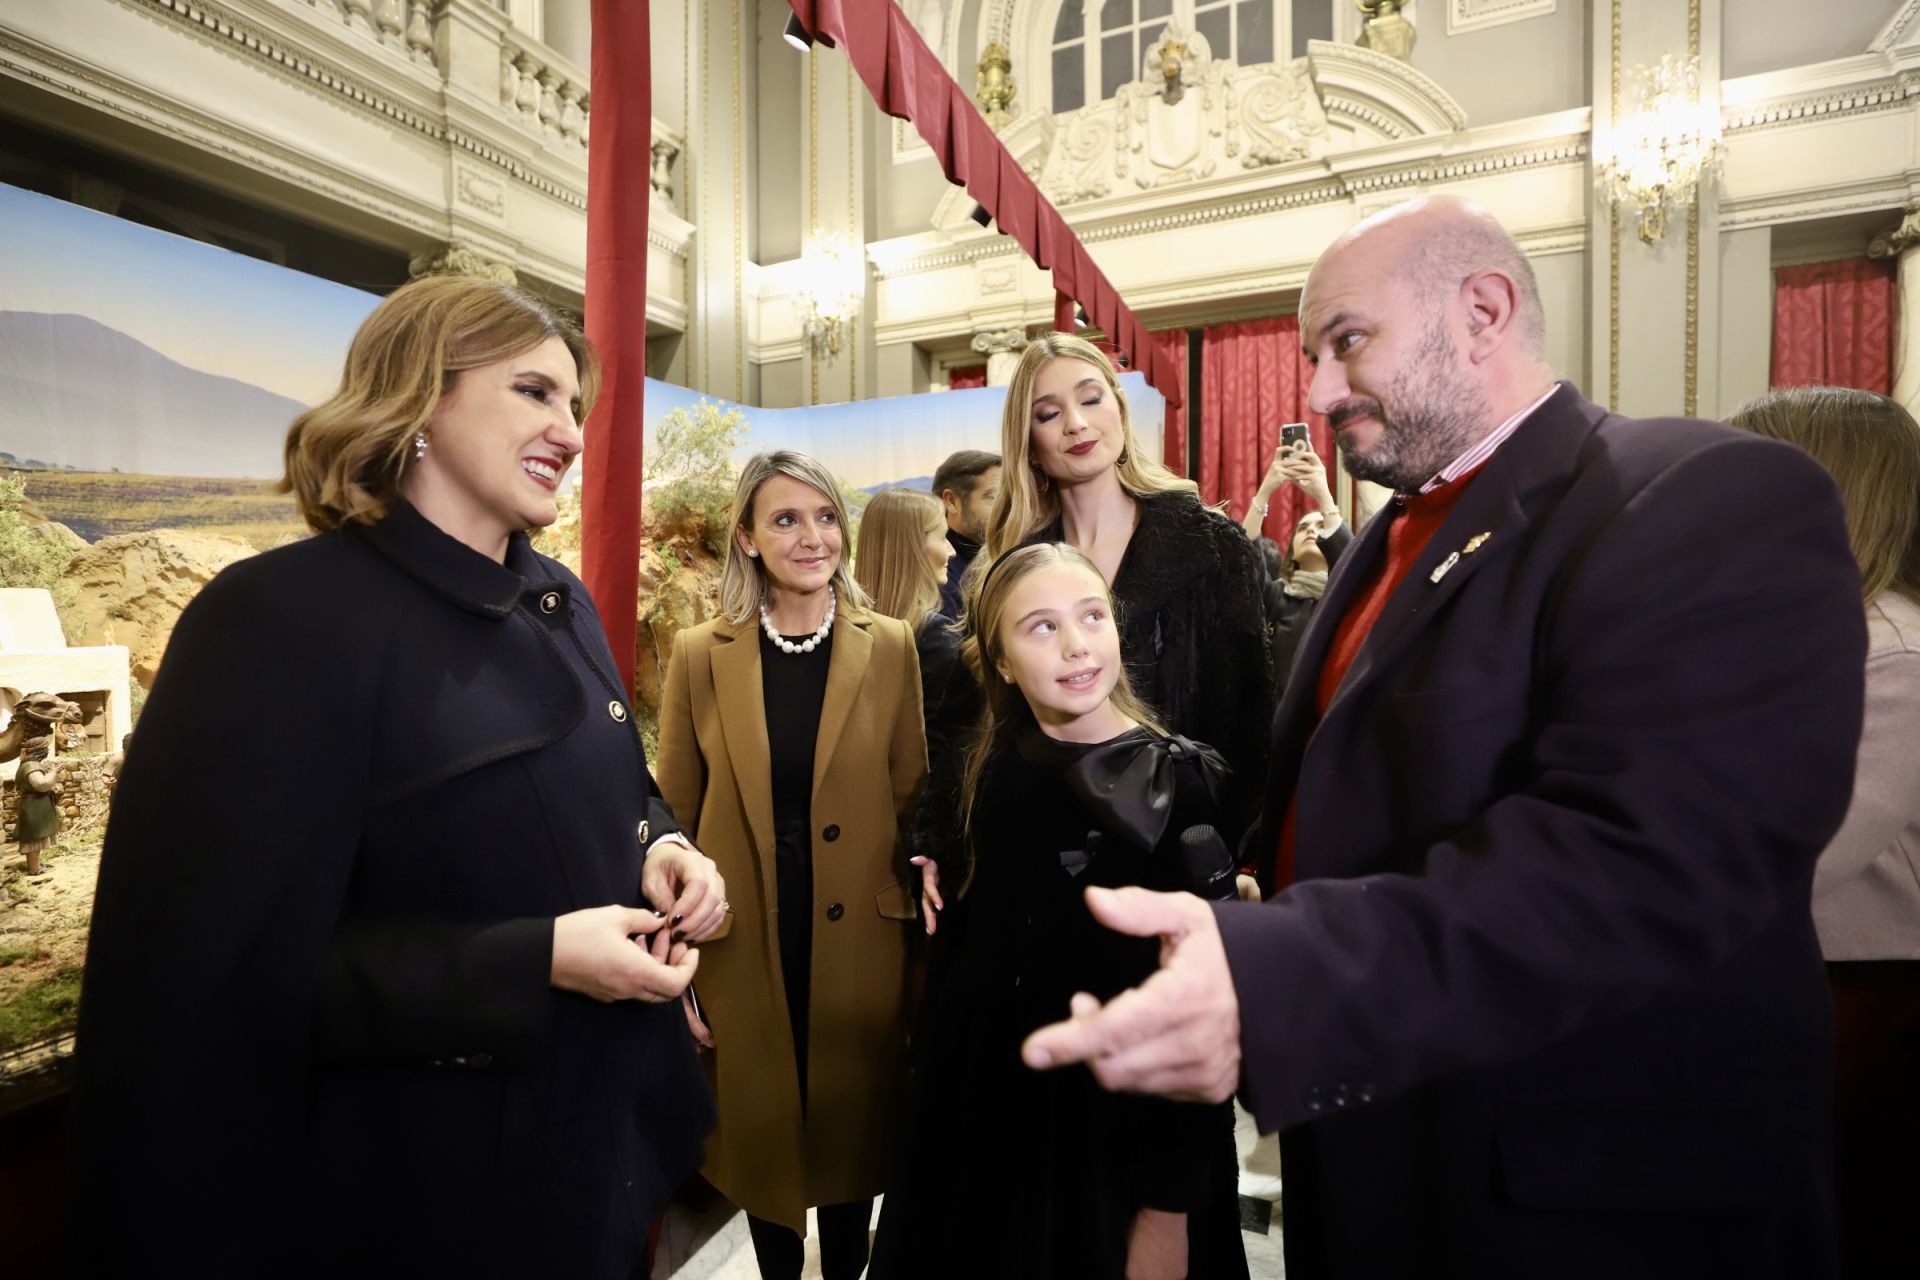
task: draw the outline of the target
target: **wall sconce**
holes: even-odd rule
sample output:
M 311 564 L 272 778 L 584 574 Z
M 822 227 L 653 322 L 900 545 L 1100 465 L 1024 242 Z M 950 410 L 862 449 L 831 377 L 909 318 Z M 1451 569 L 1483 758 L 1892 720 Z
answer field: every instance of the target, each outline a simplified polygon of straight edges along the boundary
M 1669 209 L 1686 209 L 1698 199 L 1701 188 L 1716 176 L 1724 152 L 1721 123 L 1717 109 L 1699 103 L 1699 59 L 1666 56 L 1655 67 L 1635 66 L 1622 107 L 1632 107 L 1619 127 L 1596 146 L 1596 176 L 1601 198 L 1639 216 L 1639 238 L 1650 246 L 1665 235 Z
M 831 360 L 851 337 L 851 331 L 863 301 L 866 283 L 864 254 L 843 236 L 815 235 L 801 258 L 799 286 L 794 299 L 806 344 L 816 360 Z

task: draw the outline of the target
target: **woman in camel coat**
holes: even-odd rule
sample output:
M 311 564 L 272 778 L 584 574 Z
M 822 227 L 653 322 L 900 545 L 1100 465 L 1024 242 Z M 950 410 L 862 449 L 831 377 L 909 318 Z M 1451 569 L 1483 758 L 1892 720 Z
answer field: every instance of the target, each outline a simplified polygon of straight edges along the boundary
M 798 1276 L 806 1210 L 819 1205 L 824 1275 L 856 1277 L 865 1265 L 870 1199 L 885 1188 L 906 1061 L 912 939 L 919 926 L 900 829 L 926 770 L 921 691 L 914 639 L 905 623 L 873 612 L 844 566 L 844 511 L 831 476 L 805 455 L 783 452 L 752 458 L 742 474 L 723 582 L 723 616 L 679 635 L 671 656 L 661 708 L 657 774 L 664 797 L 726 878 L 732 910 L 730 923 L 704 947 L 693 1008 L 720 1114 L 703 1173 L 749 1215 L 763 1276 Z

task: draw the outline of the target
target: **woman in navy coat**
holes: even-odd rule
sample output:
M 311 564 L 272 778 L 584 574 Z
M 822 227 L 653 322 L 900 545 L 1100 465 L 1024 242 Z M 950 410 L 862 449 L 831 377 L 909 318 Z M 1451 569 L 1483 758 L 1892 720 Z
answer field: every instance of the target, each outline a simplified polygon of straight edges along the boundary
M 286 484 L 318 536 L 235 564 L 212 581 L 182 616 L 129 753 L 103 857 L 80 1014 L 72 1270 L 121 1274 L 189 1267 L 202 1274 L 499 1274 L 626 1277 L 644 1260 L 649 1221 L 700 1160 L 713 1109 L 677 999 L 726 909 L 718 873 L 680 834 L 654 786 L 593 604 L 573 574 L 530 548 L 525 529 L 548 524 L 599 374 L 582 334 L 529 294 L 489 282 L 443 278 L 410 283 L 377 307 L 354 339 L 340 390 L 290 429 Z

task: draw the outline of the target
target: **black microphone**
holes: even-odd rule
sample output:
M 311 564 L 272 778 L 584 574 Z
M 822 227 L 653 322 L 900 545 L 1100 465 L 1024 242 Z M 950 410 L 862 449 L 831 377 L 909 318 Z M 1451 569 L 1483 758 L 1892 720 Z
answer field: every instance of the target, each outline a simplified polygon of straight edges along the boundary
M 1185 829 L 1180 836 L 1181 858 L 1188 890 L 1205 899 L 1213 901 L 1231 901 L 1237 897 L 1236 884 L 1237 868 L 1228 845 L 1218 831 L 1211 825 L 1200 824 Z

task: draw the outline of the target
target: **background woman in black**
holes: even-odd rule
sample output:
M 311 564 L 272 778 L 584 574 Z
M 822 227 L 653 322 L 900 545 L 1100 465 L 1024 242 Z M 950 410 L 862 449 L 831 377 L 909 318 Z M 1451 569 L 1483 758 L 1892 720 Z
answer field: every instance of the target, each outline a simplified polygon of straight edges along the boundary
M 1111 585 L 1119 615 L 1122 652 L 1134 688 L 1170 730 L 1214 746 L 1231 769 L 1224 798 L 1223 828 L 1234 841 L 1252 821 L 1261 795 L 1275 699 L 1264 609 L 1264 575 L 1252 544 L 1233 521 L 1200 505 L 1195 486 L 1144 456 L 1112 366 L 1103 351 L 1076 337 L 1054 332 L 1029 343 L 1013 376 L 1003 412 L 1003 475 L 982 558 L 988 562 L 1027 541 L 1064 541 L 1087 556 Z
M 522 290 L 472 279 L 430 278 L 401 288 L 372 312 L 353 340 L 339 392 L 292 424 L 285 481 L 317 536 L 234 564 L 207 586 L 180 618 L 119 782 L 101 867 L 79 1023 L 71 1270 L 82 1275 L 502 1274 L 624 1278 L 644 1259 L 649 1222 L 697 1163 L 714 1113 L 677 1000 L 726 907 L 715 868 L 681 836 L 652 782 L 593 602 L 570 571 L 531 550 L 525 529 L 548 524 L 599 380 L 593 352 L 577 329 Z

